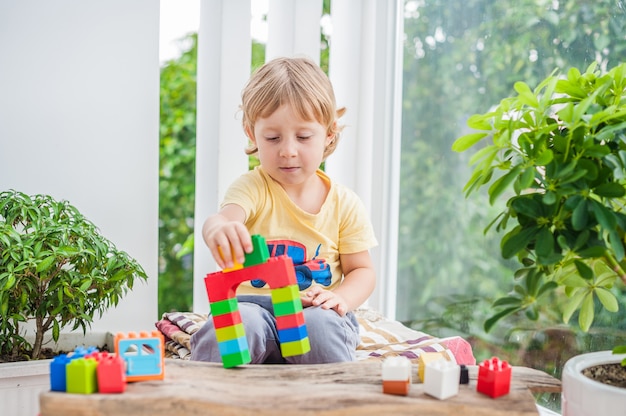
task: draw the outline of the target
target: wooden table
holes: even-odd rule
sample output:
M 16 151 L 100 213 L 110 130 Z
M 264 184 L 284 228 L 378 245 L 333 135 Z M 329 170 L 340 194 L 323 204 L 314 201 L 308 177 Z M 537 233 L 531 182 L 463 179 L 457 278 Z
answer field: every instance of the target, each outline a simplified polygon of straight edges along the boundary
M 560 392 L 560 381 L 542 372 L 522 367 L 514 367 L 510 394 L 494 399 L 476 392 L 477 367 L 469 367 L 470 385 L 462 385 L 457 396 L 440 401 L 423 393 L 422 385 L 414 382 L 407 397 L 382 394 L 381 366 L 380 362 L 362 362 L 320 365 L 291 366 L 287 365 L 251 365 L 227 369 L 218 364 L 193 362 L 178 360 L 166 360 L 166 373 L 164 381 L 148 381 L 129 384 L 124 394 L 100 394 L 82 395 L 46 391 L 40 397 L 41 416 L 69 416 L 86 415 L 95 416 L 152 415 L 252 415 L 256 416 L 275 415 L 390 415 L 399 414 L 484 416 L 517 416 L 538 415 L 532 392 Z

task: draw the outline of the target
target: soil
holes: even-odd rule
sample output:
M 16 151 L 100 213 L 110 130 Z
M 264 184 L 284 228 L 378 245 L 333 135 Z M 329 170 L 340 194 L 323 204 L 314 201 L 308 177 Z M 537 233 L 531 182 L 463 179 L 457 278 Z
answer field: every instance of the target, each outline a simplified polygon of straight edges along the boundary
M 25 351 L 21 354 L 16 356 L 6 355 L 0 355 L 0 363 L 16 362 L 27 361 L 31 361 L 30 355 L 30 351 Z M 64 354 L 69 354 L 74 351 L 57 351 L 51 348 L 42 348 L 38 358 L 36 359 L 51 359 L 59 355 Z M 112 352 L 106 344 L 102 347 L 98 347 L 98 350 L 102 352 Z
M 624 367 L 619 363 L 614 363 L 610 364 L 606 364 L 598 365 L 587 368 L 582 371 L 582 374 L 596 381 L 598 381 L 608 385 L 619 387 L 626 388 L 626 367 Z
M 22 355 L 13 356 L 9 355 L 0 355 L 0 363 L 28 361 L 32 360 L 29 352 L 26 352 Z M 65 354 L 68 352 L 61 352 L 55 351 L 50 348 L 43 348 L 38 358 L 36 359 L 49 359 L 54 357 L 60 354 Z

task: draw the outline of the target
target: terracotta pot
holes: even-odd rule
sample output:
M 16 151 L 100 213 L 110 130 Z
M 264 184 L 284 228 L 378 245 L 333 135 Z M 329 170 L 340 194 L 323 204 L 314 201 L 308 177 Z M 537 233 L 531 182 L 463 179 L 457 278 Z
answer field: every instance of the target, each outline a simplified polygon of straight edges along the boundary
M 576 356 L 567 361 L 564 367 L 562 375 L 562 410 L 563 416 L 626 416 L 626 388 L 612 386 L 590 379 L 582 374 L 583 369 L 597 365 L 620 362 L 626 355 L 615 355 L 610 351 L 600 351 Z

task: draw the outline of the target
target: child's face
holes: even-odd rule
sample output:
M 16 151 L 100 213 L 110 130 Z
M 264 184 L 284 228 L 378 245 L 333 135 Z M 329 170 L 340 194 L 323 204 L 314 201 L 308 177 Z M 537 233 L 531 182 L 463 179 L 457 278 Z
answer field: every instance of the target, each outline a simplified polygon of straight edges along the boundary
M 260 163 L 268 174 L 284 187 L 303 185 L 314 176 L 323 159 L 324 150 L 333 137 L 328 135 L 325 126 L 316 121 L 306 120 L 301 119 L 292 109 L 291 105 L 283 105 L 268 117 L 257 119 L 254 128 L 254 132 L 248 132 L 249 137 L 257 146 Z

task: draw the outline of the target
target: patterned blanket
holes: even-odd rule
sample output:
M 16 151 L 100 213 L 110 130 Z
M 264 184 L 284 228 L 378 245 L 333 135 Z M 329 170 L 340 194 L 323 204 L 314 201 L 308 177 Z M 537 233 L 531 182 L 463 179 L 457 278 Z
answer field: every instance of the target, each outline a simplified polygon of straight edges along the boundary
M 372 309 L 363 308 L 355 311 L 359 324 L 361 342 L 357 349 L 357 360 L 381 360 L 386 357 L 400 355 L 405 356 L 415 363 L 422 352 L 442 352 L 459 364 L 474 365 L 476 361 L 470 344 L 461 337 L 437 338 L 410 328 L 397 321 L 387 319 Z M 205 314 L 173 312 L 163 314 L 162 319 L 156 323 L 156 327 L 164 334 L 166 345 L 165 357 L 188 360 L 191 356 L 190 343 L 191 335 L 201 327 L 209 317 Z

